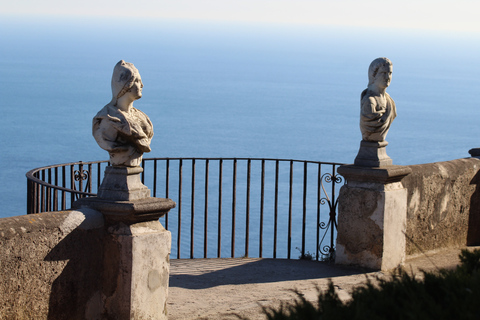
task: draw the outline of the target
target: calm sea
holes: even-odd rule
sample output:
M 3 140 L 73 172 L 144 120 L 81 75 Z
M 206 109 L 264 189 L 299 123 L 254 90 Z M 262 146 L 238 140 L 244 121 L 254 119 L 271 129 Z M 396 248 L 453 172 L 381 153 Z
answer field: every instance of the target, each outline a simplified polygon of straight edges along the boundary
M 91 135 L 91 118 L 111 99 L 110 82 L 113 66 L 121 59 L 134 63 L 141 73 L 144 84 L 143 98 L 134 105 L 149 115 L 155 128 L 151 157 L 267 157 L 352 163 L 356 155 L 361 137 L 358 126 L 360 93 L 367 86 L 367 67 L 374 58 L 385 56 L 394 62 L 393 81 L 388 91 L 396 102 L 398 115 L 389 132 L 387 152 L 396 164 L 405 165 L 449 160 L 469 156 L 468 149 L 480 146 L 479 135 L 480 43 L 478 35 L 407 32 L 354 28 L 300 27 L 138 20 L 75 21 L 4 19 L 0 23 L 0 104 L 2 112 L 0 166 L 0 217 L 25 214 L 26 208 L 26 172 L 36 167 L 59 163 L 107 159 L 107 154 L 98 147 Z

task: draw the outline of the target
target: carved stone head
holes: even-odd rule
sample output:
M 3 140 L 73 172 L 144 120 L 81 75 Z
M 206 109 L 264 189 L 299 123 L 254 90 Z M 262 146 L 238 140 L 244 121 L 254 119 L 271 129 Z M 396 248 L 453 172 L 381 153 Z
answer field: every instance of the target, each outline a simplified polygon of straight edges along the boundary
M 132 88 L 136 80 L 141 78 L 137 68 L 131 63 L 126 62 L 122 60 L 115 65 L 113 73 L 111 82 L 112 92 L 112 101 L 114 105 L 116 105 L 116 101 Z
M 389 68 L 392 66 L 392 62 L 387 58 L 383 57 L 373 60 L 369 67 L 368 72 L 368 77 L 369 81 L 368 85 L 372 85 L 375 81 L 375 78 L 380 68 L 385 67 Z

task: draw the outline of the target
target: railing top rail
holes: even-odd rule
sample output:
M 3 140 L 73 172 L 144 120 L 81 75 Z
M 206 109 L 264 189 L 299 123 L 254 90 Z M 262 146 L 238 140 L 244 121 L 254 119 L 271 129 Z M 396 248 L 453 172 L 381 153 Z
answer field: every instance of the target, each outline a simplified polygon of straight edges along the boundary
M 32 179 L 32 180 L 36 179 L 34 176 L 34 174 L 40 171 L 50 169 L 56 168 L 82 164 L 85 165 L 102 163 L 106 163 L 109 161 L 105 160 L 100 160 L 102 161 L 93 161 L 85 162 L 81 161 L 68 163 L 49 165 L 50 166 L 39 167 L 31 170 L 26 173 L 26 177 Z
M 144 161 L 151 160 L 193 160 L 193 159 L 198 160 L 242 160 L 263 161 L 261 160 L 270 161 L 293 162 L 305 162 L 318 164 L 333 165 L 344 165 L 344 163 L 328 162 L 310 160 L 288 159 L 266 158 L 260 158 L 238 157 L 162 157 L 160 158 L 144 158 Z
M 233 157 L 158 157 L 154 158 L 144 158 L 143 161 L 172 160 L 206 160 L 213 161 L 217 160 L 230 161 L 238 160 L 243 161 L 270 161 L 289 162 L 306 163 L 330 165 L 334 166 L 343 165 L 343 163 L 326 162 L 309 160 L 287 159 L 263 158 L 234 157 Z M 65 167 L 76 165 L 89 165 L 103 163 L 108 163 L 107 159 L 100 161 L 92 161 L 84 162 L 82 161 L 58 164 L 35 168 L 27 172 L 26 175 L 27 179 L 37 184 L 53 188 L 61 191 L 72 192 L 76 194 L 88 196 L 95 196 L 96 194 L 59 186 L 52 184 L 35 177 L 35 173 L 50 169 Z

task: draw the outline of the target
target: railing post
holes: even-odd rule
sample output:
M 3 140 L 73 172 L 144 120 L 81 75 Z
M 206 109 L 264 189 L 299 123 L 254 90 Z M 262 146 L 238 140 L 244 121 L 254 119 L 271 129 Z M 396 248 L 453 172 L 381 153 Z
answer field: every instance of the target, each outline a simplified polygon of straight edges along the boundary
M 246 201 L 246 208 L 245 212 L 246 212 L 245 240 L 245 257 L 249 257 L 249 236 L 250 214 L 250 195 L 251 173 L 251 159 L 248 159 L 247 168 L 247 180 Z
M 209 173 L 209 161 L 210 160 L 206 159 L 205 164 L 205 189 L 204 198 L 205 196 L 204 202 L 205 206 L 204 207 L 204 258 L 207 258 L 208 241 L 208 205 Z
M 260 227 L 259 234 L 259 257 L 262 258 L 263 256 L 263 234 L 264 214 L 264 208 L 265 188 L 265 159 L 262 159 L 261 184 L 261 189 L 260 210 L 260 224 L 259 229 Z
M 293 195 L 293 162 L 291 159 L 290 164 L 289 187 L 289 196 L 288 223 L 288 235 L 287 239 L 288 243 L 287 248 L 288 248 L 287 255 L 287 259 L 291 259 L 292 238 L 292 215 Z
M 34 209 L 33 211 L 34 206 L 34 202 L 36 198 L 36 195 L 34 191 L 35 187 L 35 183 L 29 179 L 27 179 L 27 214 L 31 214 L 34 213 Z
M 195 214 L 195 162 L 196 164 L 195 159 L 192 159 L 192 167 L 191 188 L 191 210 L 190 231 L 190 259 L 193 259 L 194 255 L 194 234 L 195 218 L 194 220 Z
M 237 160 L 235 157 L 233 164 L 233 175 L 232 196 L 232 224 L 231 245 L 231 257 L 233 258 L 235 255 L 235 245 L 236 215 L 236 193 L 237 171 Z
M 223 159 L 220 159 L 219 166 L 219 181 L 218 202 L 218 224 L 217 245 L 217 257 L 220 258 L 221 256 L 221 247 L 222 219 L 222 196 L 223 174 Z

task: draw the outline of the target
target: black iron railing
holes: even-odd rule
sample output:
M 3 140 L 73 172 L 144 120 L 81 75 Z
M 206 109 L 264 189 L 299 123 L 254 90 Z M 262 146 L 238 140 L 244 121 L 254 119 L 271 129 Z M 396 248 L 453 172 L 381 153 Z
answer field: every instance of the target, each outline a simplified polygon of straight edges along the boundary
M 170 198 L 178 204 L 161 220 L 162 224 L 172 232 L 172 258 L 184 258 L 242 257 L 303 258 L 328 259 L 333 257 L 336 228 L 337 193 L 344 181 L 335 171 L 340 164 L 312 161 L 273 159 L 232 158 L 152 158 L 143 160 L 142 182 L 152 190 L 152 196 Z M 69 209 L 74 201 L 80 197 L 95 196 L 103 178 L 104 169 L 109 163 L 105 161 L 61 164 L 35 169 L 27 173 L 28 190 L 27 201 L 27 214 Z

